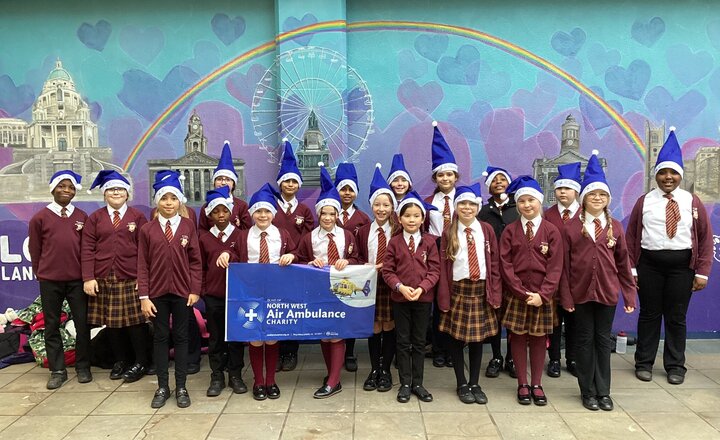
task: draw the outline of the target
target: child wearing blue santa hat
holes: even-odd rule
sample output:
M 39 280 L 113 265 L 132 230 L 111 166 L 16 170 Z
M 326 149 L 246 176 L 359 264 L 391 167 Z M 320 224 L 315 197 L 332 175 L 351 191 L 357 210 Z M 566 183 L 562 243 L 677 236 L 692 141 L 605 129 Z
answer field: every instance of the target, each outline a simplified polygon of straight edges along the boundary
M 34 215 L 29 222 L 29 241 L 28 245 L 34 273 L 39 283 L 45 321 L 44 337 L 50 374 L 46 389 L 57 389 L 68 379 L 63 344 L 60 332 L 60 323 L 63 301 L 67 300 L 72 313 L 77 333 L 75 351 L 75 367 L 79 383 L 86 383 L 92 381 L 92 375 L 90 371 L 90 343 L 89 328 L 87 324 L 87 298 L 83 291 L 81 259 L 81 243 L 82 231 L 87 218 L 87 214 L 71 203 L 78 190 L 82 189 L 81 182 L 82 177 L 71 170 L 62 170 L 53 174 L 49 183 L 49 189 L 54 201 Z
M 387 180 L 387 182 L 390 186 L 398 203 L 412 190 L 412 180 L 405 166 L 403 155 L 398 153 L 393 156 L 390 171 Z

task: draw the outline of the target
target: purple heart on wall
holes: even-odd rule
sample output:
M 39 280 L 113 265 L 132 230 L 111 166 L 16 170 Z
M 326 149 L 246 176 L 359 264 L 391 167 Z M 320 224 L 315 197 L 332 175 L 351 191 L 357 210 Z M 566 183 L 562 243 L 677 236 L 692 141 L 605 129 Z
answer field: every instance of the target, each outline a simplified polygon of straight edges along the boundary
M 421 56 L 434 62 L 437 62 L 448 47 L 449 39 L 447 35 L 439 34 L 422 34 L 417 36 L 414 42 L 414 48 Z
M 100 103 L 95 101 L 90 101 L 85 98 L 85 101 L 89 103 L 88 104 L 90 109 L 90 117 L 93 122 L 97 122 L 99 121 L 103 111 Z
M 119 40 L 120 46 L 126 54 L 143 65 L 148 65 L 153 61 L 164 47 L 164 35 L 161 29 L 154 27 L 143 28 L 135 26 L 127 26 L 120 29 Z
M 426 74 L 428 69 L 427 61 L 423 59 L 416 59 L 414 53 L 408 49 L 404 49 L 398 53 L 398 58 L 399 76 L 401 80 L 408 79 L 416 79 Z
M 654 17 L 647 22 L 643 22 L 637 19 L 633 24 L 631 30 L 631 35 L 634 40 L 647 47 L 652 47 L 665 32 L 665 23 L 661 17 Z
M 448 121 L 459 129 L 465 137 L 469 139 L 480 140 L 481 138 L 479 129 L 480 123 L 485 115 L 493 110 L 491 105 L 484 101 L 475 101 L 468 111 L 460 109 L 454 110 L 449 114 Z
M 35 100 L 35 95 L 31 87 L 27 84 L 16 86 L 13 80 L 7 74 L 0 76 L 0 109 L 4 110 L 7 114 L 14 117 L 19 115 L 32 106 Z
M 480 100 L 489 101 L 499 98 L 504 97 L 510 90 L 512 83 L 511 77 L 509 73 L 504 71 L 495 71 L 490 64 L 484 61 L 480 61 L 478 76 L 478 84 L 472 90 L 474 97 Z
M 253 64 L 248 70 L 246 74 L 239 72 L 234 72 L 227 77 L 226 82 L 226 87 L 230 94 L 238 100 L 248 106 L 251 105 L 254 93 L 258 82 L 262 77 L 266 70 L 265 67 L 259 64 Z
M 612 66 L 605 72 L 605 83 L 608 89 L 616 94 L 630 99 L 637 100 L 641 98 L 650 79 L 651 73 L 651 69 L 647 62 L 640 60 L 635 60 L 630 63 L 627 69 L 620 66 Z
M 711 70 L 713 66 L 713 57 L 706 51 L 693 52 L 686 44 L 677 44 L 668 48 L 666 54 L 666 59 L 670 69 L 678 80 L 687 86 L 693 85 L 707 75 Z
M 619 51 L 614 49 L 606 49 L 601 43 L 594 43 L 588 47 L 587 56 L 588 61 L 592 68 L 593 72 L 597 75 L 602 75 L 609 67 L 618 65 L 621 59 L 621 55 Z
M 292 30 L 307 26 L 314 24 L 318 22 L 317 18 L 314 14 L 306 13 L 301 19 L 291 16 L 285 19 L 283 23 L 283 32 L 288 32 Z M 297 37 L 292 40 L 298 44 L 303 46 L 307 46 L 311 40 L 313 36 L 312 34 Z
M 520 89 L 514 93 L 511 101 L 513 107 L 518 107 L 523 109 L 526 120 L 536 127 L 538 127 L 542 120 L 547 116 L 554 106 L 558 97 L 554 94 L 543 90 L 537 86 L 531 92 L 524 89 Z
M 94 25 L 85 22 L 81 24 L 76 33 L 78 38 L 86 47 L 99 51 L 103 50 L 112 32 L 112 26 L 107 20 L 100 20 Z
M 542 148 L 530 138 L 527 143 L 524 137 L 525 129 L 524 115 L 521 109 L 511 108 L 494 110 L 486 114 L 480 125 L 480 130 L 485 144 L 485 148 L 489 164 L 507 169 L 513 175 L 526 173 L 532 169 L 533 160 L 537 157 L 542 157 Z
M 644 102 L 647 108 L 657 121 L 665 120 L 668 124 L 681 129 L 689 124 L 706 107 L 707 101 L 704 95 L 695 90 L 690 90 L 676 101 L 668 90 L 661 86 L 657 86 L 647 93 Z
M 588 130 L 597 130 L 611 126 L 613 122 L 609 115 L 596 104 L 584 95 L 581 95 L 579 99 L 579 107 L 584 117 L 585 127 Z M 607 101 L 619 114 L 623 114 L 623 107 L 618 101 L 613 100 Z M 590 87 L 591 90 L 597 94 L 600 98 L 604 98 L 604 93 L 602 89 L 598 87 Z
M 214 33 L 227 47 L 234 42 L 244 34 L 246 26 L 244 18 L 240 16 L 237 16 L 231 19 L 227 14 L 221 13 L 216 13 L 211 20 L 211 26 Z
M 576 55 L 580 51 L 586 39 L 586 34 L 581 28 L 573 28 L 568 35 L 568 33 L 561 31 L 556 32 L 551 39 L 551 45 L 555 51 L 564 56 L 571 57 Z
M 480 67 L 480 53 L 476 47 L 469 45 L 464 45 L 459 48 L 455 57 L 445 56 L 440 59 L 437 66 L 437 75 L 440 80 L 449 84 L 469 85 L 473 85 L 477 84 Z
M 442 100 L 444 96 L 442 88 L 437 82 L 432 81 L 420 86 L 416 81 L 408 79 L 402 82 L 397 91 L 397 97 L 399 102 L 408 110 L 419 109 L 427 113 L 431 113 L 435 110 Z
M 210 72 L 220 65 L 221 58 L 219 48 L 213 43 L 206 40 L 202 40 L 195 43 L 193 50 L 194 57 L 187 60 L 181 63 L 196 72 L 202 75 Z

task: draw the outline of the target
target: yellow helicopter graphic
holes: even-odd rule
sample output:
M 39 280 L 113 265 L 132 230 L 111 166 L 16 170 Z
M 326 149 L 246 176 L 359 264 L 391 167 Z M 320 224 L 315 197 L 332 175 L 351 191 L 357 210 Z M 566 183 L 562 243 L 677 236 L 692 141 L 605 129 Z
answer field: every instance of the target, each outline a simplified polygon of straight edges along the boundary
M 331 292 L 337 295 L 342 296 L 351 296 L 357 293 L 362 293 L 366 296 L 368 296 L 371 289 L 370 284 L 370 280 L 367 280 L 363 289 L 348 279 L 344 278 L 338 282 L 333 285 L 330 289 Z

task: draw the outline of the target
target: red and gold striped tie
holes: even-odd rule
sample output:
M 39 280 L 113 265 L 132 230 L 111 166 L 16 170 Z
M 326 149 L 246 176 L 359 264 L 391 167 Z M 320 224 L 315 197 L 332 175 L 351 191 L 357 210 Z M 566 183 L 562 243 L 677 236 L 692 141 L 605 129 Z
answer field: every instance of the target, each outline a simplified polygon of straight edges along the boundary
M 472 234 L 472 228 L 468 227 L 465 230 L 467 241 L 468 252 L 469 272 L 470 278 L 472 281 L 476 281 L 480 280 L 480 270 L 476 247 L 474 238 Z
M 445 194 L 444 199 L 444 203 L 445 201 L 443 212 L 443 230 L 445 229 L 449 226 L 451 219 L 450 211 L 449 196 Z
M 534 226 L 531 220 L 526 223 L 526 229 L 525 234 L 528 241 L 532 241 L 534 237 L 533 226 L 534 228 Z
M 259 264 L 266 264 L 270 263 L 269 250 L 267 240 L 266 238 L 268 234 L 267 232 L 261 232 L 260 237 L 260 249 Z
M 594 230 L 595 241 L 597 242 L 599 239 L 602 232 L 602 225 L 600 220 L 596 218 L 593 220 L 595 232 Z
M 342 215 L 342 222 L 343 226 L 345 226 L 349 220 L 349 215 L 347 211 L 345 210 L 343 210 Z
M 411 235 L 409 239 L 408 248 L 411 255 L 414 255 L 415 251 L 415 245 L 414 236 Z
M 663 196 L 669 200 L 666 206 L 666 231 L 668 238 L 673 239 L 677 232 L 677 226 L 679 222 L 680 218 L 680 214 L 679 207 L 678 203 L 673 199 L 673 195 L 670 193 L 668 193 Z
M 286 210 L 286 215 L 291 215 L 292 213 L 292 204 L 288 202 Z
M 569 209 L 565 209 L 562 214 L 562 219 L 563 223 L 566 223 L 570 218 L 570 211 Z
M 67 212 L 67 208 L 63 207 L 61 210 L 61 216 L 62 218 L 66 218 L 68 217 Z
M 165 236 L 168 241 L 172 241 L 173 237 L 173 231 L 172 233 L 171 223 L 169 219 L 166 223 L 164 232 L 165 234 Z
M 334 233 L 327 233 L 328 241 L 328 248 L 327 252 L 328 256 L 328 264 L 333 265 L 340 259 L 339 252 L 336 244 L 334 241 Z
M 220 231 L 218 234 L 217 238 L 218 238 L 221 242 L 225 235 L 224 232 Z
M 375 263 L 380 264 L 383 262 L 386 250 L 387 244 L 387 240 L 384 232 L 382 228 L 377 228 L 378 236 L 378 244 L 377 255 Z
M 120 224 L 121 219 L 120 216 L 119 211 L 115 210 L 113 216 L 113 222 L 112 220 L 113 226 L 116 230 Z

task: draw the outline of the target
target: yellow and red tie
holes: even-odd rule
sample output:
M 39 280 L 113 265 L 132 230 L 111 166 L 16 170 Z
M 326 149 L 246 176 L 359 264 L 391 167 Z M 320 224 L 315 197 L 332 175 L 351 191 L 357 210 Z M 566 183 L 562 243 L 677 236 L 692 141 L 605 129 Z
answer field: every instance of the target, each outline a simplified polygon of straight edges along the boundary
M 562 214 L 562 219 L 563 223 L 566 223 L 570 218 L 570 211 L 569 209 L 565 209 Z
M 383 262 L 386 250 L 387 244 L 387 240 L 384 232 L 382 228 L 377 228 L 378 236 L 378 244 L 377 255 L 375 263 L 379 264 Z
M 328 248 L 327 252 L 328 256 L 328 264 L 333 265 L 340 259 L 339 252 L 336 244 L 334 241 L 334 233 L 327 233 L 328 241 Z
M 166 223 L 164 232 L 167 240 L 170 241 L 173 239 L 173 234 L 171 226 L 171 222 L 168 220 Z
M 409 239 L 408 248 L 411 255 L 414 255 L 415 251 L 415 245 L 414 236 L 411 235 Z
M 113 226 L 116 230 L 120 224 L 121 219 L 120 218 L 119 211 L 115 210 L 113 216 L 113 221 L 112 219 Z
M 260 237 L 260 249 L 259 264 L 266 264 L 270 263 L 269 250 L 267 240 L 266 238 L 268 234 L 267 232 L 261 232 Z
M 599 239 L 602 232 L 602 225 L 600 220 L 596 218 L 596 219 L 593 220 L 595 231 L 594 230 L 595 241 L 597 242 Z
M 468 252 L 469 272 L 470 278 L 472 281 L 476 281 L 480 280 L 480 270 L 476 247 L 474 238 L 472 234 L 472 228 L 468 227 L 465 230 L 467 241 Z
M 526 229 L 525 234 L 528 241 L 532 241 L 534 237 L 533 226 L 534 228 L 534 226 L 531 220 L 526 223 Z
M 668 193 L 663 196 L 669 200 L 666 206 L 666 231 L 668 238 L 673 239 L 677 232 L 677 226 L 679 222 L 680 218 L 680 214 L 679 207 L 678 203 L 673 199 L 673 195 L 670 193 Z
M 447 228 L 449 226 L 451 219 L 450 211 L 449 196 L 445 194 L 444 199 L 443 220 L 443 230 Z

